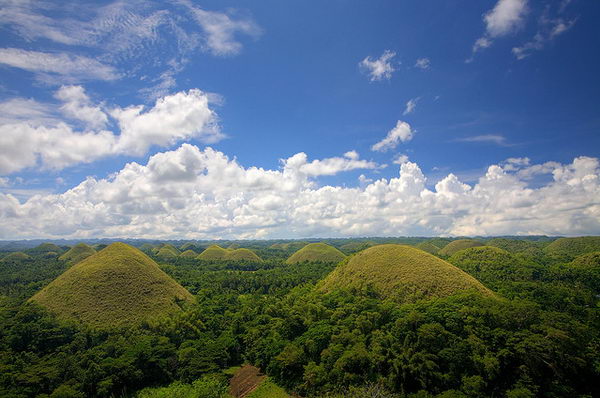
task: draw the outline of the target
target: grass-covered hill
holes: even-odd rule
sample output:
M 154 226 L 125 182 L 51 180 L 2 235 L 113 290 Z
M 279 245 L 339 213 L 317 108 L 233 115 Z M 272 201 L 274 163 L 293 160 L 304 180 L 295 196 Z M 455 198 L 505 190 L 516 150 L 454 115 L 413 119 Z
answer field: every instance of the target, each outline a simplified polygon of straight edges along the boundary
M 373 247 L 360 252 L 343 262 L 320 283 L 318 289 L 325 292 L 330 292 L 340 288 L 345 289 L 361 289 L 369 287 L 385 298 L 391 298 L 405 301 L 425 297 L 441 297 L 448 296 L 461 291 L 475 290 L 487 295 L 494 294 L 473 277 L 451 264 L 433 255 L 410 246 L 391 244 L 386 244 Z
M 571 261 L 576 257 L 591 252 L 600 251 L 600 236 L 589 236 L 587 237 L 565 238 L 560 238 L 549 244 L 545 249 L 545 253 L 550 257 L 563 261 Z
M 351 242 L 340 246 L 340 250 L 344 253 L 347 254 L 352 254 L 376 245 L 377 243 L 370 241 L 359 241 L 355 242 Z
M 472 247 L 483 246 L 483 243 L 475 240 L 469 239 L 460 239 L 451 242 L 439 250 L 438 254 L 444 256 L 448 257 L 461 250 L 467 249 Z
M 30 253 L 36 254 L 52 252 L 60 253 L 64 252 L 62 248 L 52 243 L 43 243 L 27 251 Z
M 195 258 L 199 255 L 193 250 L 189 249 L 184 251 L 180 254 L 180 257 L 187 258 Z
M 31 256 L 28 255 L 22 252 L 12 252 L 6 256 L 1 259 L 0 262 L 19 262 L 31 260 Z
M 248 261 L 261 262 L 262 260 L 258 255 L 251 250 L 246 248 L 232 249 L 225 249 L 217 245 L 212 245 L 207 248 L 201 253 L 196 258 L 201 260 L 236 261 Z
M 532 241 L 516 239 L 498 238 L 494 238 L 486 242 L 486 246 L 491 246 L 500 248 L 514 254 L 521 254 L 527 257 L 534 257 L 538 258 L 542 256 L 543 252 L 542 247 L 539 242 L 537 243 Z
M 431 254 L 436 254 L 440 251 L 440 247 L 435 245 L 429 241 L 425 241 L 420 243 L 415 247 L 421 250 L 425 251 Z
M 176 258 L 179 256 L 179 252 L 175 250 L 174 250 L 170 247 L 165 246 L 161 248 L 160 248 L 156 254 L 156 258 L 157 257 L 162 260 L 171 260 Z
M 192 301 L 194 296 L 161 270 L 155 262 L 141 251 L 123 243 L 114 243 L 99 252 L 74 265 L 36 294 L 30 300 L 47 308 L 59 318 L 74 320 L 99 329 L 107 329 L 115 327 L 135 325 L 145 320 L 166 315 L 179 310 L 181 302 Z
M 491 246 L 479 246 L 458 251 L 451 256 L 448 261 L 476 278 L 491 287 L 496 287 L 496 282 L 509 281 L 525 281 L 532 280 L 535 269 L 535 265 L 531 265 L 527 262 L 503 249 Z
M 74 246 L 68 251 L 58 258 L 70 264 L 75 264 L 92 255 L 97 252 L 90 246 L 84 243 L 79 243 Z
M 293 264 L 306 261 L 313 262 L 329 262 L 336 263 L 342 260 L 346 257 L 342 252 L 330 245 L 323 243 L 312 243 L 305 246 L 296 252 L 286 260 L 286 263 Z

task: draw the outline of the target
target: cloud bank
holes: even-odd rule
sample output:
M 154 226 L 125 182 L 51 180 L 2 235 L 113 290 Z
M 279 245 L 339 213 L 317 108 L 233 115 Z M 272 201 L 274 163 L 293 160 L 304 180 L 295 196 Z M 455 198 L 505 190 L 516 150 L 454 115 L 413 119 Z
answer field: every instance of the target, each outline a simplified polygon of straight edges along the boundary
M 434 189 L 427 188 L 425 176 L 417 164 L 407 161 L 401 163 L 398 177 L 373 181 L 361 175 L 359 187 L 319 186 L 315 177 L 360 168 L 373 168 L 373 163 L 361 161 L 354 151 L 341 157 L 309 162 L 306 155 L 301 153 L 281 161 L 281 168 L 276 170 L 242 166 L 222 153 L 209 148 L 203 150 L 184 143 L 177 150 L 154 154 L 145 165 L 131 162 L 117 173 L 105 179 L 88 178 L 75 187 L 61 194 L 35 195 L 22 204 L 11 194 L 0 194 L 0 237 L 6 239 L 37 237 L 75 237 L 206 238 L 261 238 L 323 236 L 448 235 L 557 234 L 571 235 L 600 233 L 600 164 L 597 158 L 577 157 L 569 165 L 550 162 L 533 166 L 527 158 L 511 159 L 499 165 L 491 165 L 477 183 L 470 187 L 451 173 L 437 183 Z M 527 184 L 530 178 L 543 175 L 549 181 L 534 189 Z

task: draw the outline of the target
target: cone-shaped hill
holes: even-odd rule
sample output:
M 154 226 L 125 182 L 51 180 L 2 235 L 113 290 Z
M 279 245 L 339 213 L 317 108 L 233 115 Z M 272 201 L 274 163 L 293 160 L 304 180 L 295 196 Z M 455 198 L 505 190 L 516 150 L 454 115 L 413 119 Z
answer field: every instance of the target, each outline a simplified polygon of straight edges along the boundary
M 557 239 L 545 248 L 545 253 L 549 256 L 561 260 L 568 261 L 572 260 L 576 257 L 591 252 L 600 251 L 600 236 L 589 236 L 587 237 L 565 238 Z
M 262 259 L 255 253 L 252 250 L 244 248 L 234 249 L 236 250 L 228 249 L 224 249 L 217 245 L 213 245 L 205 249 L 199 256 L 198 254 L 197 259 L 204 260 L 219 260 L 223 261 L 227 260 L 232 261 L 247 261 L 262 262 Z
M 193 250 L 190 249 L 186 250 L 180 254 L 180 257 L 185 258 L 195 258 L 199 255 Z
M 22 252 L 14 252 L 9 254 L 0 260 L 2 262 L 19 262 L 31 260 L 30 256 Z
M 96 253 L 96 250 L 84 243 L 79 243 L 74 246 L 68 251 L 58 258 L 70 264 L 75 264 L 92 255 Z
M 318 289 L 325 292 L 329 292 L 339 288 L 362 288 L 370 285 L 381 296 L 402 301 L 408 301 L 424 297 L 441 297 L 468 290 L 474 290 L 486 295 L 494 294 L 474 278 L 451 264 L 439 258 L 428 253 L 410 246 L 391 244 L 385 244 L 372 247 L 358 253 L 342 263 L 319 284 Z
M 29 250 L 29 252 L 34 253 L 40 253 L 55 252 L 59 253 L 63 251 L 60 247 L 52 243 L 42 243 L 34 248 Z
M 315 262 L 332 262 L 336 263 L 342 260 L 346 257 L 341 251 L 325 243 L 312 243 L 305 246 L 296 252 L 287 259 L 285 263 L 292 264 L 306 261 Z
M 169 260 L 177 258 L 179 256 L 179 252 L 177 250 L 177 252 L 171 249 L 170 247 L 164 246 L 156 253 L 156 257 L 157 257 L 164 260 Z
M 532 279 L 535 269 L 523 259 L 503 249 L 491 246 L 479 246 L 457 251 L 447 261 L 456 266 L 492 287 L 497 282 L 503 280 L 524 281 Z
M 467 239 L 459 239 L 461 240 L 456 240 L 449 243 L 445 246 L 439 250 L 438 254 L 445 256 L 450 256 L 459 251 L 472 247 L 483 246 L 483 243 L 475 240 Z
M 436 254 L 439 252 L 440 248 L 429 241 L 425 241 L 420 243 L 415 247 L 421 250 L 425 251 L 431 254 Z
M 60 318 L 78 321 L 99 329 L 106 329 L 137 324 L 145 320 L 166 315 L 180 309 L 179 303 L 194 300 L 189 292 L 161 270 L 156 263 L 141 251 L 123 243 L 113 243 L 104 249 L 74 265 L 29 300 L 46 307 Z

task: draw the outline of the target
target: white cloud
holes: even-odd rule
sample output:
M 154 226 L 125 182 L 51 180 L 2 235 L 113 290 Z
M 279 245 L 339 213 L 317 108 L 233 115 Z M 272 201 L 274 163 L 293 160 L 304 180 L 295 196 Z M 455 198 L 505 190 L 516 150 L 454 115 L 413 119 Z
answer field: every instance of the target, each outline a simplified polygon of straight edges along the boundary
M 527 0 L 498 0 L 493 9 L 484 14 L 483 19 L 485 23 L 486 29 L 485 35 L 477 39 L 472 49 L 473 53 L 491 46 L 493 39 L 507 35 L 515 31 L 522 26 L 525 17 L 528 11 Z M 472 57 L 466 61 L 468 62 L 472 61 Z
M 101 128 L 105 127 L 108 122 L 108 118 L 105 112 L 100 107 L 92 105 L 90 99 L 85 92 L 83 87 L 79 86 L 62 86 L 55 94 L 56 98 L 64 102 L 60 109 L 66 116 L 83 121 L 88 126 L 93 129 Z
M 409 160 L 409 156 L 405 154 L 399 154 L 394 158 L 393 163 L 396 164 L 401 165 L 408 162 Z
M 430 67 L 430 59 L 423 57 L 416 60 L 415 67 L 422 69 L 429 69 Z
M 473 136 L 456 139 L 456 141 L 461 142 L 484 143 L 493 143 L 499 145 L 508 145 L 505 137 L 501 135 L 492 134 L 483 135 Z
M 384 152 L 390 149 L 394 149 L 400 142 L 406 142 L 411 140 L 414 136 L 415 132 L 408 123 L 398 120 L 396 125 L 393 129 L 389 131 L 386 137 L 372 146 L 371 149 L 374 151 L 379 151 Z
M 361 70 L 369 75 L 371 81 L 389 80 L 395 70 L 391 62 L 392 58 L 397 54 L 386 49 L 383 54 L 377 59 L 373 59 L 369 55 L 358 64 Z
M 453 173 L 442 179 L 431 189 L 426 188 L 426 179 L 418 165 L 409 161 L 402 163 L 398 177 L 373 181 L 363 175 L 357 188 L 316 185 L 312 176 L 302 170 L 311 165 L 327 163 L 326 159 L 309 162 L 304 154 L 295 155 L 283 161 L 280 170 L 267 170 L 255 167 L 245 168 L 223 154 L 210 148 L 202 150 L 184 143 L 178 149 L 153 155 L 146 165 L 131 163 L 107 179 L 89 178 L 62 194 L 39 193 L 21 203 L 11 194 L 0 194 L 0 238 L 121 236 L 155 238 L 225 238 L 398 235 L 489 235 L 522 234 L 574 235 L 600 233 L 600 163 L 597 158 L 579 157 L 570 164 L 556 164 L 543 170 L 551 179 L 535 189 L 518 172 L 538 165 L 517 161 L 518 170 L 509 171 L 492 164 L 473 186 L 461 182 Z M 345 155 L 343 162 L 353 161 Z M 345 167 L 335 167 L 340 173 Z
M 7 174 L 40 164 L 45 168 L 60 169 L 79 163 L 88 163 L 110 155 L 123 154 L 142 156 L 153 145 L 163 147 L 194 138 L 204 142 L 216 142 L 224 137 L 220 131 L 217 122 L 217 115 L 210 109 L 208 96 L 199 90 L 194 89 L 186 92 L 180 92 L 157 100 L 154 107 L 144 112 L 144 106 L 132 106 L 125 108 L 113 108 L 110 113 L 120 130 L 119 134 L 103 129 L 87 129 L 83 132 L 76 131 L 73 127 L 57 119 L 48 119 L 49 105 L 36 105 L 29 114 L 33 119 L 26 119 L 29 110 L 18 110 L 17 105 L 28 106 L 31 101 L 14 99 L 0 104 L 0 109 L 10 109 L 12 116 L 1 121 L 0 126 L 0 174 Z M 59 109 L 73 117 L 82 120 L 89 126 L 102 127 L 106 124 L 107 116 L 99 107 L 93 106 L 82 88 L 78 86 L 63 87 L 57 91 L 56 97 L 65 102 Z
M 420 98 L 418 97 L 416 98 L 410 99 L 406 104 L 405 111 L 404 109 L 403 115 L 407 115 L 414 112 L 415 108 L 416 110 L 417 103 Z
M 87 80 L 105 80 L 109 81 L 119 78 L 117 71 L 111 66 L 103 64 L 94 59 L 82 56 L 63 53 L 47 53 L 35 51 L 29 51 L 13 48 L 4 48 L 0 50 L 0 64 L 6 65 L 36 73 L 56 75 L 78 81 Z
M 547 8 L 539 21 L 538 31 L 537 32 L 532 39 L 519 46 L 512 49 L 513 53 L 518 60 L 521 60 L 531 55 L 532 52 L 541 50 L 548 43 L 560 35 L 572 28 L 576 22 L 576 19 L 566 20 L 562 18 L 550 18 L 548 15 L 549 12 Z
M 187 0 L 181 0 L 180 3 L 185 5 L 191 12 L 194 18 L 201 27 L 205 33 L 205 45 L 209 51 L 216 55 L 230 55 L 237 54 L 241 50 L 242 44 L 235 39 L 236 33 L 240 33 L 256 37 L 262 32 L 253 20 L 247 18 L 233 19 L 227 14 L 218 12 L 208 11 L 193 6 L 191 2 Z
M 356 169 L 375 169 L 379 166 L 374 162 L 359 159 L 359 154 L 355 151 L 351 151 L 344 154 L 344 157 L 338 157 L 328 158 L 320 160 L 318 159 L 308 163 L 306 154 L 302 152 L 295 155 L 288 159 L 283 161 L 286 168 L 295 172 L 308 176 L 314 177 L 324 175 L 334 175 L 344 171 L 348 171 Z

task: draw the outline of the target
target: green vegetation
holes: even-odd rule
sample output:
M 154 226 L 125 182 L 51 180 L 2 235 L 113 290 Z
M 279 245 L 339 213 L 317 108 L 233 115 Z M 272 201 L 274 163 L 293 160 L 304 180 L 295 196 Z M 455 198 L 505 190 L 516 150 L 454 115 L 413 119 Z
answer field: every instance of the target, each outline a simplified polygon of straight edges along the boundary
M 64 261 L 71 265 L 75 264 L 92 255 L 96 253 L 96 250 L 84 243 L 79 243 L 74 246 L 68 251 L 66 253 L 59 257 L 59 259 Z
M 227 250 L 217 245 L 212 245 L 207 248 L 201 253 L 197 257 L 197 259 L 202 260 L 224 260 L 227 256 Z
M 440 248 L 429 241 L 425 241 L 417 245 L 416 248 L 422 250 L 431 254 L 436 254 L 439 252 Z
M 20 262 L 27 261 L 33 259 L 28 255 L 22 252 L 13 252 L 2 258 L 1 262 Z
M 52 243 L 44 243 L 34 248 L 29 250 L 30 253 L 41 253 L 54 252 L 61 253 L 63 250 L 58 246 Z
M 525 240 L 521 240 L 502 238 L 495 238 L 486 242 L 486 245 L 500 248 L 514 254 L 521 254 L 528 257 L 533 258 L 537 258 L 541 257 L 543 253 L 542 249 L 542 245 L 538 242 L 529 241 Z
M 473 247 L 482 246 L 484 245 L 481 242 L 469 239 L 459 239 L 461 240 L 456 240 L 449 243 L 445 246 L 439 250 L 438 254 L 444 256 L 448 257 L 461 250 Z
M 187 258 L 195 258 L 199 255 L 193 250 L 190 249 L 186 250 L 180 254 L 180 257 Z
M 570 261 L 579 255 L 597 251 L 600 251 L 600 237 L 594 237 L 590 236 L 588 237 L 566 238 L 561 238 L 554 241 L 545 248 L 545 253 L 549 256 L 560 261 Z
M 173 259 L 179 256 L 179 252 L 175 250 L 174 251 L 172 247 L 163 246 L 165 247 L 160 248 L 156 254 L 154 255 L 158 258 L 162 260 L 166 260 Z
M 261 262 L 262 260 L 257 254 L 250 250 L 245 248 L 238 248 L 228 252 L 225 259 L 227 260 L 236 261 L 246 260 L 247 261 Z
M 119 243 L 110 260 L 122 255 L 129 261 L 96 261 L 104 250 L 69 268 L 65 260 L 44 257 L 47 252 L 33 253 L 17 245 L 0 250 L 0 257 L 22 249 L 32 257 L 26 261 L 0 263 L 0 396 L 10 398 L 38 397 L 143 398 L 167 397 L 232 398 L 226 393 L 254 398 L 298 396 L 309 398 L 359 398 L 600 397 L 600 375 L 600 252 L 581 253 L 568 262 L 540 251 L 534 258 L 522 251 L 480 246 L 453 253 L 448 262 L 412 247 L 429 239 L 408 238 L 372 238 L 378 245 L 355 254 L 338 264 L 313 261 L 287 265 L 288 251 L 270 247 L 274 241 L 250 241 L 242 243 L 265 261 L 198 260 L 183 256 L 166 259 L 158 267 L 146 255 Z M 96 294 L 94 303 L 85 305 L 103 316 L 108 312 L 103 296 L 119 297 L 127 308 L 107 319 L 126 319 L 117 329 L 99 327 L 64 316 L 30 298 L 58 284 L 78 295 L 78 289 L 65 282 L 65 276 L 89 262 L 97 264 L 97 272 L 77 271 L 76 282 Z M 187 304 L 156 316 L 135 318 L 144 297 L 162 301 L 166 288 L 153 277 L 142 283 L 128 275 L 153 273 L 184 290 Z M 539 237 L 502 240 L 500 244 L 520 249 L 522 240 L 542 249 L 551 239 Z M 67 302 L 56 294 L 51 301 L 78 308 L 84 300 Z M 328 239 L 336 247 L 366 240 Z M 124 297 L 131 291 L 141 292 L 134 301 Z M 244 368 L 255 369 L 236 379 Z M 110 274 L 100 272 L 104 267 L 113 268 Z M 403 241 L 411 247 L 387 243 Z M 130 265 L 134 256 L 142 265 Z M 473 281 L 480 289 L 467 287 Z M 496 293 L 491 294 L 479 281 Z M 116 280 L 131 280 L 127 285 Z M 357 272 L 348 272 L 351 264 Z M 467 290 L 458 289 L 464 282 Z
M 32 297 L 31 301 L 41 304 L 62 319 L 73 320 L 101 329 L 137 324 L 148 319 L 160 317 L 180 309 L 180 302 L 192 301 L 191 294 L 160 270 L 155 262 L 137 249 L 122 243 L 113 243 L 108 247 L 73 266 L 42 290 Z
M 329 262 L 336 263 L 344 259 L 345 255 L 337 249 L 324 243 L 311 243 L 300 249 L 287 259 L 286 263 L 290 264 L 294 264 L 302 262 L 313 262 L 317 261 L 322 262 Z
M 397 299 L 401 301 L 412 301 L 416 298 L 431 297 L 443 297 L 467 290 L 473 290 L 491 296 L 492 292 L 487 289 L 476 279 L 447 262 L 421 250 L 409 246 L 389 244 L 372 247 L 358 253 L 342 263 L 320 283 L 319 290 L 326 292 L 331 292 L 337 289 L 353 289 L 357 290 L 372 289 L 377 294 L 387 298 Z
M 352 254 L 376 245 L 377 243 L 370 241 L 360 241 L 356 242 L 353 242 L 340 246 L 340 250 L 344 253 L 347 254 Z

